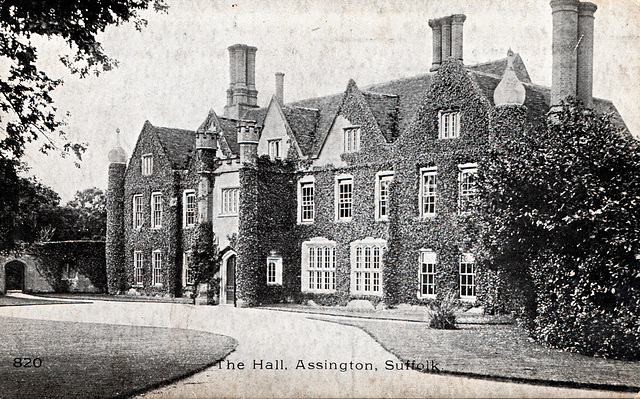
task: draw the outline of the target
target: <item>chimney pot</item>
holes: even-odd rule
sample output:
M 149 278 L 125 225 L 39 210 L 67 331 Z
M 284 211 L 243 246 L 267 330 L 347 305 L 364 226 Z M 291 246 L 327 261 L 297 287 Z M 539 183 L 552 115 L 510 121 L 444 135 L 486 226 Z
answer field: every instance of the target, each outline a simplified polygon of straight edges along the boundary
M 552 0 L 550 4 L 552 11 L 553 28 L 552 49 L 553 56 L 552 69 L 551 105 L 558 105 L 561 101 L 567 97 L 576 95 L 577 73 L 577 56 L 576 47 L 578 43 L 578 12 L 579 0 Z
M 432 66 L 430 70 L 434 71 L 438 69 L 442 61 L 442 28 L 439 20 L 430 19 L 428 22 L 429 25 L 432 29 Z
M 276 90 L 276 97 L 281 106 L 284 104 L 284 78 L 285 74 L 281 72 L 276 72 L 275 76 Z
M 594 14 L 597 9 L 595 4 L 587 2 L 580 2 L 578 12 L 578 37 L 579 43 L 577 49 L 577 81 L 576 96 L 583 102 L 586 107 L 593 108 L 593 62 L 594 30 Z

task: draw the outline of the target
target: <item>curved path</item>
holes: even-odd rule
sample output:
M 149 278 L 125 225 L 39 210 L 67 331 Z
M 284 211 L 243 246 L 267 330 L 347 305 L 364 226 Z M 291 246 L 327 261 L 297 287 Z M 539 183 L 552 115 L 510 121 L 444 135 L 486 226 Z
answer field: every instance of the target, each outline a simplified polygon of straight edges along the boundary
M 398 360 L 359 328 L 309 319 L 303 314 L 254 309 L 242 309 L 220 306 L 216 307 L 161 303 L 97 301 L 91 303 L 45 306 L 1 307 L 0 315 L 25 318 L 195 329 L 227 335 L 239 340 L 238 349 L 220 364 L 181 381 L 143 395 L 150 398 L 161 397 L 191 398 L 216 397 L 414 397 L 633 397 L 633 394 L 590 390 L 580 390 L 480 380 L 418 372 L 413 370 L 397 371 L 385 371 L 385 362 Z M 347 368 L 372 365 L 373 370 L 313 370 L 297 367 L 300 360 L 304 363 L 329 362 L 344 363 Z M 267 362 L 284 366 L 286 370 L 267 370 Z M 244 363 L 244 369 L 239 369 L 239 362 Z M 258 368 L 261 360 L 264 368 Z

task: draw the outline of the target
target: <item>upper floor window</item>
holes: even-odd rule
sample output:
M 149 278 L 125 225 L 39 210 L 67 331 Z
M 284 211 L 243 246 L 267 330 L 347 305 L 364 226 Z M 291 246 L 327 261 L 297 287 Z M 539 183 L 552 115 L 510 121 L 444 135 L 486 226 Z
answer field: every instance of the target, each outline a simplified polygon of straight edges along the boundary
M 162 285 L 162 255 L 160 250 L 154 250 L 152 253 L 152 280 L 154 285 Z
M 282 285 L 282 258 L 279 256 L 269 256 L 267 259 L 267 285 Z
M 423 217 L 435 216 L 436 212 L 437 186 L 437 167 L 422 169 L 421 172 L 420 199 L 420 215 Z
M 183 254 L 183 269 L 182 267 L 183 273 L 183 286 L 195 285 L 195 275 L 191 261 L 191 251 L 185 251 Z
M 196 194 L 194 190 L 185 190 L 183 198 L 183 222 L 184 227 L 193 227 L 196 223 L 197 206 L 196 201 Z
M 443 139 L 450 138 L 456 138 L 460 136 L 460 113 L 457 111 L 439 111 L 439 138 Z
M 336 192 L 335 196 L 336 206 L 336 212 L 337 220 L 351 220 L 353 211 L 353 177 L 338 177 L 336 180 Z
M 152 154 L 147 154 L 142 156 L 142 162 L 141 171 L 143 176 L 147 176 L 152 174 L 153 172 L 153 158 Z
M 143 211 L 143 196 L 140 194 L 133 196 L 133 212 L 132 210 L 133 218 L 133 227 L 138 228 L 142 227 L 144 214 Z
M 298 219 L 300 223 L 313 223 L 315 216 L 315 202 L 314 198 L 315 194 L 315 184 L 312 176 L 303 178 L 299 183 L 298 190 Z
M 470 211 L 472 202 L 476 194 L 477 164 L 473 163 L 459 165 L 459 209 L 460 213 L 466 213 Z
M 277 159 L 281 159 L 282 157 L 281 150 L 282 152 L 282 140 L 280 139 L 275 139 L 271 140 L 268 140 L 268 153 L 269 157 L 273 160 Z
M 134 251 L 133 266 L 133 285 L 138 286 L 143 286 L 143 255 L 142 251 Z
M 350 127 L 346 127 L 343 129 L 344 133 L 343 143 L 344 153 L 349 153 L 356 152 L 360 150 L 360 126 L 352 126 Z
M 221 210 L 220 214 L 227 216 L 233 216 L 238 214 L 239 204 L 239 188 L 222 188 L 221 191 Z
M 309 241 L 303 242 L 302 247 L 302 290 L 305 291 L 326 293 L 331 292 L 335 292 L 336 286 L 335 271 L 336 273 L 336 259 L 335 250 L 336 245 L 334 241 L 330 241 L 323 238 L 315 238 Z
M 151 228 L 161 228 L 162 224 L 163 204 L 162 195 L 163 194 L 155 192 L 157 193 L 152 193 L 151 200 Z
M 386 247 L 386 240 L 368 238 L 370 239 L 351 242 L 351 292 L 355 294 L 378 295 L 382 295 L 382 274 L 383 262 L 382 258 Z
M 389 188 L 394 176 L 393 172 L 387 171 L 383 172 L 379 172 L 376 176 L 375 199 L 376 203 L 375 216 L 376 220 L 387 220 L 389 215 Z
M 437 256 L 435 252 L 430 250 L 421 250 L 420 254 L 419 287 L 419 297 L 424 298 L 433 298 L 436 294 L 436 286 L 435 282 L 436 276 L 436 272 Z
M 468 300 L 476 300 L 476 268 L 474 256 L 471 254 L 461 254 L 459 268 L 459 278 L 460 298 Z

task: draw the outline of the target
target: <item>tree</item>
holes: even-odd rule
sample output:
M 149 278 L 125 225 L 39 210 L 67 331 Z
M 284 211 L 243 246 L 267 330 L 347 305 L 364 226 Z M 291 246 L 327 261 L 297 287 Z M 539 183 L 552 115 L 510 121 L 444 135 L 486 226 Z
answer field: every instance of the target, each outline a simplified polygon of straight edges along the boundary
M 0 72 L 0 129 L 3 133 L 0 140 L 0 203 L 0 218 L 3 222 L 0 232 L 0 249 L 7 249 L 13 246 L 13 219 L 20 216 L 18 209 L 23 198 L 15 190 L 27 183 L 17 175 L 21 170 L 19 161 L 23 154 L 25 143 L 44 138 L 41 149 L 45 153 L 54 149 L 60 150 L 64 156 L 73 153 L 80 159 L 85 146 L 77 143 L 71 143 L 65 140 L 63 117 L 54 104 L 50 93 L 62 84 L 62 80 L 50 78 L 37 64 L 38 53 L 33 38 L 59 38 L 65 40 L 73 55 L 62 55 L 59 60 L 72 72 L 82 77 L 112 69 L 118 63 L 105 54 L 96 36 L 107 27 L 132 21 L 139 30 L 147 23 L 138 13 L 152 7 L 157 11 L 168 9 L 163 0 L 35 0 L 31 1 L 7 0 L 0 2 L 0 57 L 2 68 Z M 61 138 L 65 144 L 61 147 L 57 146 L 56 137 Z
M 478 182 L 477 220 L 482 228 L 477 247 L 484 265 L 507 274 L 517 275 L 533 288 L 530 298 L 535 307 L 524 315 L 534 336 L 550 345 L 589 354 L 628 358 L 640 358 L 640 264 L 635 257 L 640 251 L 640 144 L 614 126 L 608 117 L 597 114 L 573 100 L 569 100 L 553 113 L 543 126 L 527 133 L 506 139 L 480 164 Z
M 220 271 L 220 260 L 218 248 L 214 241 L 214 235 L 211 222 L 199 223 L 195 242 L 189 258 L 189 269 L 193 284 L 193 289 L 191 295 L 194 305 L 199 294 L 200 285 L 204 283 L 210 285 L 210 289 L 217 290 L 219 287 L 213 276 Z
M 74 199 L 67 204 L 67 208 L 75 212 L 76 218 L 73 227 L 75 237 L 70 239 L 91 239 L 104 240 L 106 236 L 106 220 L 107 216 L 106 209 L 106 196 L 103 190 L 94 187 L 80 191 L 75 194 Z

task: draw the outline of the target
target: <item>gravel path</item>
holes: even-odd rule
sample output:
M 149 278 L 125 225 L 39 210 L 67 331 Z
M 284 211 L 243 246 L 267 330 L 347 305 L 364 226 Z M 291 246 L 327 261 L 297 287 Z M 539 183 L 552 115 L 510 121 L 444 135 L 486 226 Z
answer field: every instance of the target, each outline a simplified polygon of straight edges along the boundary
M 230 336 L 239 341 L 236 351 L 220 364 L 181 381 L 148 393 L 145 397 L 207 398 L 214 397 L 480 397 L 635 397 L 631 394 L 589 390 L 579 390 L 479 380 L 406 370 L 385 370 L 386 363 L 396 365 L 397 358 L 387 352 L 367 334 L 358 328 L 308 319 L 305 314 L 281 312 L 257 309 L 242 309 L 220 306 L 216 307 L 161 303 L 106 302 L 97 301 L 90 304 L 8 307 L 0 308 L 0 315 L 41 319 L 184 328 L 207 331 Z M 318 363 L 325 368 L 334 366 L 338 369 L 310 369 L 309 363 Z M 266 369 L 270 365 L 275 369 Z

